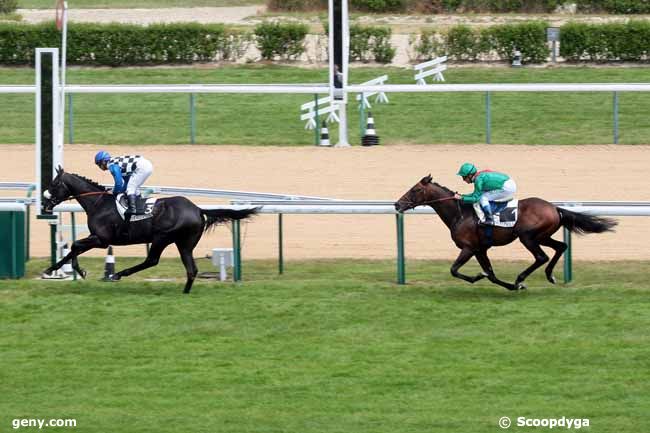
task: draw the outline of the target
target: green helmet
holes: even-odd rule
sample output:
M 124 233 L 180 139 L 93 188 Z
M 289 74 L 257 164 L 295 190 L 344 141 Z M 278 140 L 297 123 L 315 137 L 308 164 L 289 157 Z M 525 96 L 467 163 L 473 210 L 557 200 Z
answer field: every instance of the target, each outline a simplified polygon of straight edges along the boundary
M 473 174 L 477 172 L 477 169 L 475 165 L 470 163 L 466 163 L 462 164 L 457 174 L 462 177 L 465 177 Z

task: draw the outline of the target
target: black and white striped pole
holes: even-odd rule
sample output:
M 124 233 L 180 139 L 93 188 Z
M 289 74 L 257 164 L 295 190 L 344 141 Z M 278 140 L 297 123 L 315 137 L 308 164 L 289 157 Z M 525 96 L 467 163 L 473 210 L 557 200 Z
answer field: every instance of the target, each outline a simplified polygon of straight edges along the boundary
M 374 120 L 372 113 L 369 110 L 368 115 L 368 119 L 365 133 L 362 139 L 362 146 L 370 146 L 379 144 L 379 138 L 376 134 Z
M 105 264 L 103 281 L 111 281 L 111 277 L 115 274 L 115 258 L 113 254 L 113 250 L 112 246 L 109 246 L 107 252 L 105 260 Z
M 326 121 L 323 121 L 322 123 L 321 130 L 319 146 L 328 146 L 332 145 L 330 143 L 329 134 Z

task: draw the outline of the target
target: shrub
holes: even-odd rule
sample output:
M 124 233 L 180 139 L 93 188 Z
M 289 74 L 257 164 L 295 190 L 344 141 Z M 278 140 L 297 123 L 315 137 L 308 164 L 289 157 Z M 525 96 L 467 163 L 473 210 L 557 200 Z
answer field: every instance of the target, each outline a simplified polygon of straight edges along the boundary
M 561 27 L 560 55 L 571 61 L 589 60 L 594 61 L 650 61 L 650 21 L 631 21 L 626 23 L 589 24 L 577 23 L 568 23 Z
M 350 28 L 350 60 L 355 61 L 369 62 L 372 59 L 379 63 L 390 63 L 395 56 L 396 50 L 390 44 L 390 40 L 392 32 L 389 27 L 363 26 L 353 24 Z
M 501 60 L 511 61 L 516 48 L 522 53 L 522 61 L 529 63 L 541 63 L 545 62 L 549 53 L 546 43 L 546 29 L 549 23 L 537 21 L 533 21 L 520 24 L 501 25 L 489 27 L 482 30 L 482 52 L 487 47 L 496 52 Z
M 435 30 L 423 30 L 419 37 L 412 43 L 415 59 L 420 60 L 427 60 L 447 54 L 444 43 L 444 35 Z
M 233 34 L 245 36 L 243 32 L 237 33 L 226 32 L 224 25 L 174 24 L 151 25 L 146 27 L 120 24 L 93 24 L 71 23 L 69 27 L 67 60 L 69 64 L 100 66 L 157 65 L 159 64 L 185 64 L 218 60 L 226 60 L 232 57 L 237 41 Z M 35 25 L 14 24 L 0 25 L 0 63 L 4 64 L 19 65 L 34 64 L 34 51 L 36 47 L 60 46 L 60 33 L 52 23 Z
M 446 45 L 447 55 L 452 59 L 466 61 L 476 61 L 482 50 L 481 45 L 480 33 L 465 25 L 460 25 L 449 28 L 446 37 Z
M 285 60 L 295 59 L 305 51 L 304 43 L 309 28 L 304 24 L 291 23 L 285 24 L 279 23 L 265 22 L 256 26 L 254 32 L 256 39 L 257 46 L 261 53 L 262 59 L 272 60 L 278 57 Z
M 606 12 L 614 14 L 645 14 L 650 13 L 650 1 L 646 0 L 577 0 L 576 2 L 578 11 L 585 13 L 593 13 Z
M 291 11 L 289 12 L 303 11 L 320 10 L 327 9 L 328 5 L 328 0 L 267 0 L 267 8 L 272 11 Z
M 17 0 L 0 0 L 0 14 L 7 14 L 15 12 L 17 8 Z
M 350 7 L 352 10 L 379 13 L 392 12 L 403 12 L 406 10 L 407 2 L 406 0 L 350 0 Z

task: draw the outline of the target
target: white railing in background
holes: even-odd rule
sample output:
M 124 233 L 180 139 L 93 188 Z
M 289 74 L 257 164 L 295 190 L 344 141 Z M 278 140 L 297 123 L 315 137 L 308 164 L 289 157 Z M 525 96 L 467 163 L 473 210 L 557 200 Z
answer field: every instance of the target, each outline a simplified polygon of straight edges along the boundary
M 379 86 L 371 86 L 351 85 L 346 88 L 347 91 L 355 93 L 376 91 L 409 93 L 444 92 L 650 92 L 650 83 L 589 84 L 582 84 L 578 83 L 570 84 L 546 83 L 530 84 L 445 84 L 427 85 L 387 84 Z
M 372 96 L 376 96 L 375 102 L 380 103 L 389 103 L 388 98 L 384 92 L 376 91 L 372 91 L 374 92 L 362 93 L 357 95 L 355 100 L 360 101 L 361 107 L 367 109 L 371 108 L 368 98 Z M 384 85 L 388 79 L 388 75 L 383 75 L 376 78 L 365 82 L 360 84 L 362 86 L 373 86 Z
M 443 82 L 445 81 L 444 77 L 442 73 L 447 69 L 447 65 L 443 63 L 447 61 L 447 56 L 442 56 L 429 61 L 418 64 L 414 66 L 414 70 L 418 72 L 414 76 L 415 81 L 416 79 L 416 84 L 421 85 L 426 85 L 425 78 L 434 75 L 434 80 Z M 424 70 L 427 68 L 431 68 L 433 69 Z
M 300 121 L 308 120 L 305 126 L 305 129 L 309 129 L 320 128 L 320 124 L 324 114 L 329 114 L 326 120 L 329 123 L 336 122 L 340 122 L 340 119 L 336 111 L 340 109 L 340 105 L 335 103 L 332 98 L 328 96 L 326 97 L 320 98 L 316 95 L 314 100 L 301 105 L 301 112 Z
M 26 94 L 36 94 L 36 89 L 35 85 L 0 85 L 0 94 L 7 93 L 7 94 L 11 93 Z

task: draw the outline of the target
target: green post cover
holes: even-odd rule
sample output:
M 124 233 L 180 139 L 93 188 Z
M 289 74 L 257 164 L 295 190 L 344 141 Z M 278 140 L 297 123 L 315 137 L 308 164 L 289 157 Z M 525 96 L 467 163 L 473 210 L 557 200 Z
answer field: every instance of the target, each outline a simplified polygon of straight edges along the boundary
M 19 211 L 4 211 L 0 213 L 0 278 L 9 278 L 16 279 L 25 276 L 25 212 Z

